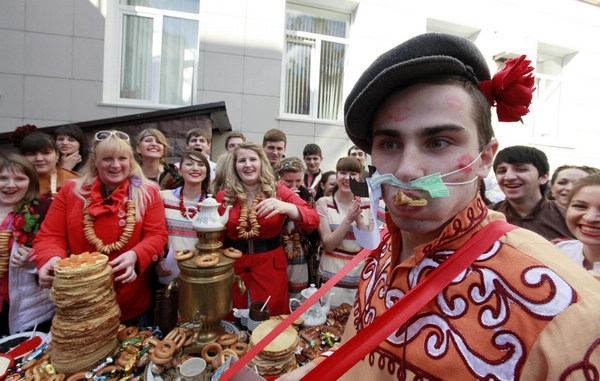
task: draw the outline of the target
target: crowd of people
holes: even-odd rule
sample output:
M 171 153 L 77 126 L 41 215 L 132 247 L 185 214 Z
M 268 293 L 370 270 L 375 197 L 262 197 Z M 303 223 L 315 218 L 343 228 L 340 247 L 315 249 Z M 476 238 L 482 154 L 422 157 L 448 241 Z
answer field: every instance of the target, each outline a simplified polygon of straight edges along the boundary
M 487 225 L 504 220 L 521 228 L 506 233 L 462 275 L 370 352 L 374 355 L 353 365 L 351 375 L 382 379 L 395 372 L 427 378 L 443 378 L 450 369 L 454 378 L 503 374 L 508 378 L 538 374 L 542 362 L 544 378 L 555 379 L 598 341 L 600 284 L 580 268 L 600 278 L 600 170 L 586 166 L 562 165 L 551 174 L 546 154 L 534 147 L 514 146 L 499 150 L 493 135 L 490 106 L 499 102 L 486 89 L 491 76 L 480 52 L 467 40 L 440 34 L 427 34 L 408 41 L 380 57 L 359 80 L 346 101 L 346 130 L 354 144 L 331 171 L 322 171 L 323 150 L 315 143 L 305 145 L 302 158 L 286 156 L 287 139 L 283 130 L 267 130 L 261 146 L 235 131 L 225 141 L 226 152 L 215 162 L 210 161 L 211 131 L 200 127 L 186 134 L 186 150 L 178 163 L 167 163 L 168 142 L 159 129 L 144 129 L 134 138 L 118 130 L 97 131 L 90 144 L 77 126 L 69 125 L 56 129 L 54 137 L 37 131 L 22 137 L 19 154 L 0 155 L 0 228 L 10 260 L 0 282 L 2 302 L 0 335 L 31 329 L 48 329 L 53 312 L 48 289 L 52 285 L 54 263 L 72 253 L 99 251 L 108 255 L 123 323 L 128 325 L 153 326 L 153 291 L 162 286 L 154 278 L 171 275 L 163 261 L 169 250 L 193 249 L 197 239 L 191 220 L 199 202 L 214 194 L 222 212 L 231 206 L 222 239 L 225 247 L 234 247 L 244 254 L 233 267 L 248 288 L 242 295 L 234 284 L 233 306 L 244 310 L 254 301 L 268 301 L 272 315 L 289 313 L 289 301 L 312 283 L 323 285 L 364 248 L 353 230 L 380 231 L 383 243 L 332 288 L 331 307 L 347 302 L 355 308 L 342 341 L 350 340 L 400 299 Z M 372 199 L 354 193 L 350 183 L 368 179 L 379 179 L 386 217 L 385 224 L 371 211 Z M 504 201 L 489 203 L 483 184 L 491 168 Z M 327 355 L 288 375 L 289 380 L 304 375 L 327 359 Z M 553 349 L 576 337 L 578 341 L 556 362 Z M 407 69 L 417 53 L 424 70 L 414 72 Z M 425 326 L 434 330 L 443 344 L 431 345 Z M 365 166 L 371 153 L 373 168 Z M 501 341 L 499 327 L 505 328 Z

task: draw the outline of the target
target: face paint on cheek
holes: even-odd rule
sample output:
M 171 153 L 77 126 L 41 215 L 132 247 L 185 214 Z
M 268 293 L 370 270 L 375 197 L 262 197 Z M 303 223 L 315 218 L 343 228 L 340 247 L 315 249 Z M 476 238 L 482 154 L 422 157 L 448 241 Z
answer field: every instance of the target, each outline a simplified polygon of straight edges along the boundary
M 447 105 L 450 109 L 457 110 L 462 110 L 464 107 L 462 100 L 458 97 L 454 96 L 447 96 L 445 99 Z
M 387 120 L 395 122 L 400 122 L 406 119 L 407 115 L 410 111 L 410 108 L 406 107 L 394 107 L 387 116 Z
M 474 161 L 474 158 L 469 154 L 464 154 L 457 159 L 457 165 L 459 169 L 460 170 L 464 173 L 468 173 L 472 172 L 472 166 L 469 165 Z

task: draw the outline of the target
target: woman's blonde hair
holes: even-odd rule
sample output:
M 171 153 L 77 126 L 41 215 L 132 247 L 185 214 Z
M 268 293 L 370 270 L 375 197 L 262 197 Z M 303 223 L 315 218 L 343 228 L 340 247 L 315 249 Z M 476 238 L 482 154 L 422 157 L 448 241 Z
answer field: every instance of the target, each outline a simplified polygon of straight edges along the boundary
M 236 164 L 239 151 L 243 149 L 251 150 L 257 153 L 261 164 L 261 168 L 259 174 L 259 183 L 257 196 L 268 198 L 276 196 L 276 183 L 274 173 L 269 161 L 263 149 L 255 143 L 251 142 L 244 142 L 235 149 L 232 154 L 232 159 L 230 164 L 226 169 L 226 176 L 224 201 L 228 204 L 234 205 L 236 198 L 241 201 L 247 199 L 246 190 L 236 170 Z
M 145 178 L 140 166 L 135 160 L 132 148 L 129 141 L 121 139 L 114 135 L 110 135 L 109 137 L 103 140 L 94 140 L 92 146 L 92 151 L 83 169 L 74 189 L 74 194 L 84 200 L 91 193 L 91 186 L 95 181 L 98 176 L 98 170 L 96 166 L 96 161 L 108 155 L 117 154 L 124 154 L 129 157 L 130 169 L 128 177 L 131 180 L 129 186 L 131 199 L 135 202 L 136 210 L 136 220 L 140 221 L 151 201 L 149 190 L 152 187 L 158 190 L 157 184 Z M 114 129 L 110 131 L 116 132 Z
M 213 194 L 217 193 L 225 188 L 226 177 L 228 168 L 232 165 L 233 153 L 227 152 L 219 157 L 216 163 L 215 170 L 215 177 L 212 181 L 209 188 L 209 193 Z
M 158 142 L 164 146 L 163 155 L 160 159 L 161 166 L 160 171 L 161 172 L 163 171 L 164 167 L 168 166 L 166 158 L 168 151 L 171 147 L 168 143 L 166 138 L 164 134 L 157 129 L 149 128 L 141 131 L 136 137 L 135 144 L 136 151 L 137 149 L 143 139 L 148 136 L 154 136 Z M 143 159 L 139 153 L 135 152 L 135 158 L 140 164 Z
M 296 173 L 305 171 L 305 167 L 303 162 L 300 158 L 296 157 L 287 157 L 281 159 L 277 167 L 277 171 L 280 176 L 288 172 Z

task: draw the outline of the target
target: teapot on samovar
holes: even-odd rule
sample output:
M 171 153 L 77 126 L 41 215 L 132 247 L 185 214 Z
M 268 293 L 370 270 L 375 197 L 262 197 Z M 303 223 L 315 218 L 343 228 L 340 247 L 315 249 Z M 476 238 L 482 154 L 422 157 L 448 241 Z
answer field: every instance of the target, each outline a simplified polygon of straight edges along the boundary
M 218 214 L 218 208 L 221 204 L 214 199 L 210 193 L 204 200 L 197 205 L 201 208 L 192 206 L 185 208 L 194 210 L 197 212 L 193 218 L 189 217 L 189 213 L 186 213 L 186 218 L 191 221 L 195 230 L 201 232 L 220 231 L 224 230 L 226 224 L 229 216 L 229 212 L 232 206 L 228 205 L 222 216 Z

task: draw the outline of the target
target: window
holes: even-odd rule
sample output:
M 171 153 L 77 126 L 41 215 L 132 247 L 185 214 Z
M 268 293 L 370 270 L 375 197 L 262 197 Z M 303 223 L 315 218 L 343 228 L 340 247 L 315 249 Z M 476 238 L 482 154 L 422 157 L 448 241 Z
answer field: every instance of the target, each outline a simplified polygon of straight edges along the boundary
M 563 62 L 563 57 L 558 56 L 538 51 L 535 76 L 536 86 L 536 90 L 534 93 L 535 98 L 534 125 L 534 137 L 543 139 L 548 138 L 558 138 L 560 114 L 560 105 Z
M 107 59 L 111 60 L 109 67 L 114 69 L 107 77 L 111 83 L 107 88 L 109 93 L 104 95 L 106 100 L 139 105 L 167 105 L 182 106 L 194 104 L 197 78 L 199 26 L 199 0 L 119 0 L 115 14 L 115 24 L 118 34 L 113 36 L 113 53 L 108 52 Z
M 288 5 L 286 12 L 286 43 L 284 57 L 282 109 L 284 115 L 311 119 L 334 120 L 341 121 L 343 117 L 343 84 L 346 55 L 348 44 L 347 37 L 350 19 L 350 14 L 327 11 L 296 5 Z

